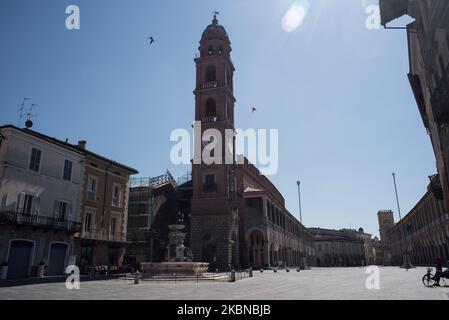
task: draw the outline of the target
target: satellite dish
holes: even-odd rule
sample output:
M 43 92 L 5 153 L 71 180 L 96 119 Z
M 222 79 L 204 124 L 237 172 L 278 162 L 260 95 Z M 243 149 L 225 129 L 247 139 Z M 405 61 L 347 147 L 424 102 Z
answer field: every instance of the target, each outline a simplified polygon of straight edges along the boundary
M 32 120 L 27 120 L 25 123 L 26 128 L 28 129 L 32 127 L 33 125 L 33 124 Z

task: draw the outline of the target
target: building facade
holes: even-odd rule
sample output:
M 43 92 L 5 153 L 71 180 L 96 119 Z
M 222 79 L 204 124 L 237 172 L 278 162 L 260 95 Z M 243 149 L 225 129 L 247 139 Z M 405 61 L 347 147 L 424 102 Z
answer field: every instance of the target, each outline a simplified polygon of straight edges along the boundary
M 84 170 L 83 162 L 85 158 L 85 154 L 69 144 L 28 129 L 20 129 L 11 125 L 0 126 L 0 261 L 8 263 L 8 278 L 20 278 L 30 276 L 36 276 L 38 265 L 42 264 L 46 266 L 45 275 L 64 275 L 67 264 L 74 264 L 74 234 L 80 230 L 80 219 L 79 215 L 80 199 L 80 192 Z
M 320 267 L 343 267 L 360 266 L 375 263 L 371 242 L 371 235 L 364 233 L 363 229 L 355 230 L 348 229 L 336 230 L 317 228 L 307 228 L 313 234 L 315 242 L 316 261 L 316 265 Z
M 387 244 L 390 262 L 389 263 L 401 266 L 403 257 L 406 253 L 413 265 L 432 265 L 437 257 L 442 257 L 445 261 L 449 261 L 449 239 L 448 218 L 445 212 L 444 201 L 437 199 L 429 188 L 427 192 L 407 215 L 386 232 L 388 241 Z
M 130 175 L 137 174 L 137 170 L 104 157 L 86 149 L 86 141 L 80 141 L 76 148 L 85 154 L 84 173 L 82 178 L 81 195 L 80 220 L 82 224 L 81 232 L 76 234 L 76 242 L 77 264 L 82 267 L 104 265 L 121 266 L 126 252 L 129 190 L 129 183 Z
M 429 190 L 411 212 L 391 230 L 393 259 L 398 262 L 398 252 L 412 255 L 412 259 L 415 264 L 430 264 L 435 255 L 447 256 L 446 246 L 449 238 L 448 228 L 449 222 L 448 216 L 449 210 L 449 117 L 449 2 L 445 0 L 380 0 L 381 19 L 384 27 L 390 22 L 404 15 L 411 16 L 415 20 L 406 26 L 410 69 L 408 76 L 413 93 L 425 128 L 430 138 L 435 156 L 438 174 L 431 176 Z M 424 243 L 416 243 L 420 238 Z M 427 231 L 435 233 L 426 235 Z
M 195 145 L 195 157 L 192 169 L 191 230 L 190 242 L 194 260 L 209 262 L 212 268 L 225 270 L 250 266 L 255 268 L 306 264 L 306 259 L 313 261 L 314 251 L 313 237 L 306 229 L 285 207 L 283 197 L 267 178 L 261 174 L 257 168 L 245 160 L 243 164 L 229 163 L 226 158 L 230 150 L 235 151 L 234 140 L 222 142 L 221 154 L 210 152 L 208 160 L 203 157 L 203 152 L 207 144 L 202 143 Z M 201 136 L 213 129 L 223 138 L 226 130 L 234 131 L 234 107 L 236 100 L 233 94 L 233 76 L 235 69 L 230 57 L 231 49 L 229 37 L 226 31 L 214 16 L 213 22 L 203 31 L 199 48 L 199 55 L 196 59 L 195 122 L 201 124 Z M 213 142 L 216 137 L 212 136 L 208 142 Z M 216 163 L 208 162 L 212 158 Z

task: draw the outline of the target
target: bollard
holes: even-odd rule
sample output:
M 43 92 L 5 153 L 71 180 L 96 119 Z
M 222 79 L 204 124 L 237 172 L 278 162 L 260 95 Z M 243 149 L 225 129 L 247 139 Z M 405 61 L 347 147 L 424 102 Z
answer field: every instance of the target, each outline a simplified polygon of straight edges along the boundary
M 42 262 L 38 265 L 37 274 L 37 276 L 41 278 L 45 277 L 44 276 L 45 270 L 45 264 L 46 263 Z
M 265 271 L 262 269 L 260 269 L 260 273 L 263 273 Z
M 274 271 L 274 273 L 277 273 L 277 268 L 275 266 Z
M 236 280 L 235 270 L 233 268 L 231 271 L 230 282 L 235 282 Z
M 300 268 L 297 268 L 296 271 L 299 272 L 300 272 Z
M 140 282 L 140 272 L 138 271 L 136 271 L 134 277 L 134 284 L 139 284 Z
M 89 278 L 90 280 L 94 280 L 95 276 L 95 271 L 93 267 L 89 270 Z
M 289 268 L 286 268 L 286 272 L 290 272 Z
M 251 268 L 250 267 L 248 271 L 249 277 L 253 277 L 253 269 Z

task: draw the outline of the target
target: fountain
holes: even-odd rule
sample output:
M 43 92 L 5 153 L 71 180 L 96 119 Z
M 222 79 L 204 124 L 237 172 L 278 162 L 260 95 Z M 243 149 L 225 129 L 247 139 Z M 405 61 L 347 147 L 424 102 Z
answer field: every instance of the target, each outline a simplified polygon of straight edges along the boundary
M 200 262 L 193 262 L 192 256 L 190 252 L 184 245 L 186 233 L 182 231 L 185 226 L 181 224 L 176 224 L 174 225 L 169 225 L 169 243 L 167 247 L 167 251 L 166 262 L 155 263 L 153 262 L 147 262 L 141 263 L 143 274 L 148 276 L 163 275 L 201 275 L 207 272 L 210 263 Z

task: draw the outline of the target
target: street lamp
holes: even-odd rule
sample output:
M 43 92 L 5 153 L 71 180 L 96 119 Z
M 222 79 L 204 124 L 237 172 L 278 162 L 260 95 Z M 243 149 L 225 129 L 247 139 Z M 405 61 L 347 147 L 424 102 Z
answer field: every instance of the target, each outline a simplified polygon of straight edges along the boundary
M 298 179 L 297 183 L 298 189 L 299 206 L 300 221 L 302 224 L 302 215 L 301 204 L 300 189 L 300 182 Z
M 407 238 L 409 232 L 408 228 L 408 224 L 407 224 L 404 229 L 404 226 L 400 226 L 402 227 L 398 230 L 399 237 L 401 232 L 401 230 L 404 237 L 404 242 L 406 247 L 405 251 L 403 251 L 403 267 L 407 269 L 408 269 L 412 267 L 411 260 L 410 262 L 409 250 Z M 402 220 L 400 208 L 399 204 L 397 188 L 395 176 L 395 173 L 392 173 L 395 191 L 397 205 L 399 217 L 399 221 L 401 221 Z M 402 245 L 400 241 L 400 250 L 403 250 Z
M 399 220 L 403 219 L 401 217 L 401 213 L 399 204 L 397 188 L 396 184 L 395 173 L 392 173 L 394 185 L 396 198 L 398 210 L 399 216 Z

